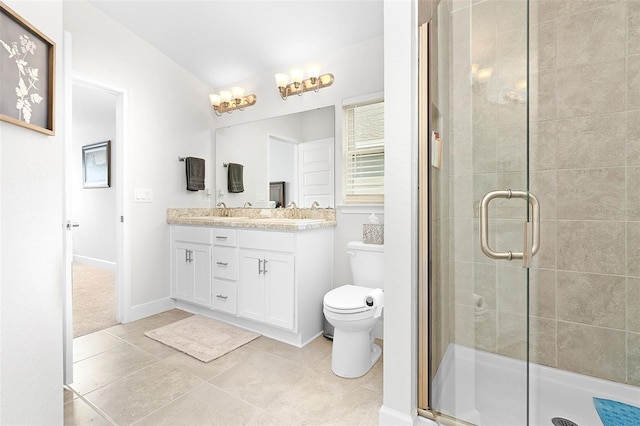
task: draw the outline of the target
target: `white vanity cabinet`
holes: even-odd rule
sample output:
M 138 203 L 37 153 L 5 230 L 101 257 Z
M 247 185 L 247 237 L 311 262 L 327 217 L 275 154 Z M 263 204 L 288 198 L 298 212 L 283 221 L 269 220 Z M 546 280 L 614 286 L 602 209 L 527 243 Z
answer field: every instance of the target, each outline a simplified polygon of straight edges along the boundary
M 212 280 L 211 271 L 212 249 L 211 230 L 207 228 L 183 226 L 173 226 L 172 231 L 172 297 L 206 307 L 211 307 L 211 288 Z
M 300 347 L 322 334 L 324 321 L 322 309 L 323 297 L 332 288 L 333 266 L 333 230 L 330 226 L 310 229 L 283 229 L 249 226 L 187 226 L 173 224 L 172 229 L 173 264 L 172 277 L 172 295 L 176 300 L 178 308 L 203 315 L 248 329 L 280 341 Z M 185 250 L 192 250 L 195 256 L 192 262 Z M 207 276 L 205 260 L 209 259 L 209 271 Z

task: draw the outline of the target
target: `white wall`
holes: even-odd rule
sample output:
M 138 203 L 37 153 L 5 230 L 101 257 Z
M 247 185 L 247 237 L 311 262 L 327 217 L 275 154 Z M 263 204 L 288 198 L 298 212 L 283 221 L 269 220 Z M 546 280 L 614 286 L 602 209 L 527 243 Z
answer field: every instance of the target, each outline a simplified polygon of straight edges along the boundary
M 124 320 L 131 320 L 172 307 L 169 297 L 169 232 L 166 220 L 166 209 L 170 207 L 205 207 L 211 204 L 203 191 L 195 192 L 186 191 L 185 164 L 178 161 L 178 156 L 194 156 L 207 159 L 212 158 L 211 145 L 212 115 L 208 95 L 211 91 L 209 87 L 115 21 L 85 1 L 64 2 L 64 26 L 73 36 L 73 72 L 125 90 L 127 95 L 126 132 L 127 138 L 124 142 L 125 169 L 124 184 L 124 225 L 131 239 L 124 242 L 130 268 L 124 271 L 124 286 L 130 286 L 130 307 L 125 304 Z M 154 200 L 150 203 L 133 203 L 134 188 L 152 189 Z M 212 187 L 212 163 L 207 164 L 206 186 Z
M 413 0 L 384 1 L 385 32 L 385 140 L 389 141 L 385 151 L 385 321 L 384 389 L 383 404 L 380 413 L 380 425 L 413 424 L 417 413 L 417 269 L 416 265 L 417 253 L 417 127 L 417 2 Z
M 6 4 L 56 43 L 56 59 L 55 136 L 48 136 L 0 121 L 0 376 L 0 424 L 10 425 L 63 424 L 62 371 L 62 251 L 63 221 L 62 188 L 64 121 L 62 50 L 62 6 L 60 2 L 33 2 L 5 0 Z
M 119 141 L 116 138 L 116 98 L 115 94 L 81 84 L 74 84 L 73 91 L 73 161 L 73 213 L 72 220 L 79 223 L 80 227 L 73 231 L 73 249 L 74 259 L 83 262 L 88 262 L 111 269 L 116 262 L 116 202 L 115 173 Z M 111 187 L 83 189 L 82 146 L 105 141 L 111 141 Z
M 302 129 L 303 135 L 302 137 L 305 142 L 314 141 L 322 139 L 334 137 L 335 131 L 335 125 L 328 126 L 327 123 L 333 123 L 335 118 L 335 111 L 330 108 L 323 108 L 306 112 L 302 117 Z

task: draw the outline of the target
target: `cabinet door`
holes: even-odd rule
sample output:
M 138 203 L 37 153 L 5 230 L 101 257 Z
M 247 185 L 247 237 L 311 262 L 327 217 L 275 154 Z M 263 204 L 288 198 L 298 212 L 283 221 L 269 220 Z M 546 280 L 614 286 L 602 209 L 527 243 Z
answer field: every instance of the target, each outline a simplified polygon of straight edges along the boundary
M 264 321 L 264 280 L 262 270 L 264 257 L 262 252 L 249 250 L 241 250 L 240 255 L 238 291 L 238 315 L 247 318 L 259 321 Z
M 264 306 L 265 312 L 265 317 L 264 321 L 272 325 L 288 329 L 294 329 L 295 320 L 295 290 L 294 255 L 280 254 L 267 252 L 265 255 L 265 261 L 263 269 L 265 292 Z
M 203 244 L 191 243 L 176 241 L 174 248 L 174 298 L 187 301 L 208 307 L 211 307 L 211 246 Z
M 190 244 L 178 241 L 176 241 L 174 247 L 174 254 L 173 258 L 174 266 L 174 292 L 173 296 L 177 299 L 191 301 L 193 293 L 194 269 L 189 259 Z
M 211 289 L 212 289 L 211 246 L 196 244 L 192 244 L 192 261 L 194 269 L 193 294 L 193 302 L 203 306 L 210 307 L 212 306 Z

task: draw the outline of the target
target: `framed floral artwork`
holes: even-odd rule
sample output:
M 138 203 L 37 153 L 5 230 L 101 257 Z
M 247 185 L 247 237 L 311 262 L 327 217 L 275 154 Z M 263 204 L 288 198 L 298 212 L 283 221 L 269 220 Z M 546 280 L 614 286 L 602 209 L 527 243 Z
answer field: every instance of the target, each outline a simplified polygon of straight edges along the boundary
M 4 3 L 0 2 L 0 120 L 22 126 L 49 135 L 54 135 L 54 81 L 55 43 L 9 8 Z
M 84 146 L 82 148 L 83 182 L 83 188 L 106 188 L 110 187 L 111 155 L 111 145 L 110 141 L 106 141 Z

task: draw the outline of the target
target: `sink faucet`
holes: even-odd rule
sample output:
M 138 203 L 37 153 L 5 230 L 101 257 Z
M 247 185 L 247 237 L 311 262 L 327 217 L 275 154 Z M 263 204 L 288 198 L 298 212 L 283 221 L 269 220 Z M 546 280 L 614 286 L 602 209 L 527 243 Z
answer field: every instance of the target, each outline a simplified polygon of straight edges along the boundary
M 319 207 L 319 203 L 316 201 L 314 201 L 311 206 L 310 208 L 313 209 L 317 209 Z
M 216 203 L 216 207 L 222 207 L 224 209 L 228 208 L 227 207 L 227 205 L 223 202 L 225 201 L 220 201 L 217 205 Z
M 243 208 L 251 207 L 252 205 L 251 203 L 247 201 L 246 203 L 245 201 Z
M 296 204 L 294 201 L 292 201 L 288 203 L 287 207 L 289 210 L 289 208 L 293 210 L 293 218 L 300 218 L 301 213 Z

